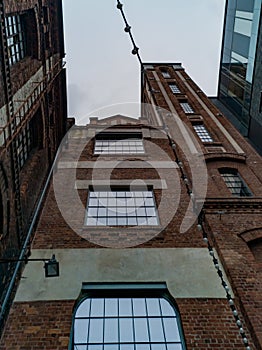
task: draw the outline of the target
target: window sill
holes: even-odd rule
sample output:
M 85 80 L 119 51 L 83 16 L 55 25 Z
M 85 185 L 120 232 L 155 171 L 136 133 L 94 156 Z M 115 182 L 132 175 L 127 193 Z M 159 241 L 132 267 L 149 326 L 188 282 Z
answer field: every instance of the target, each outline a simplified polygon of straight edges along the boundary
M 96 231 L 109 231 L 107 232 L 115 231 L 119 231 L 124 232 L 121 230 L 125 229 L 125 232 L 137 230 L 138 231 L 142 231 L 140 230 L 147 231 L 161 231 L 165 228 L 160 225 L 149 226 L 142 226 L 144 225 L 138 226 L 90 226 L 85 225 L 82 227 L 82 231 L 91 231 L 89 230 Z
M 125 159 L 129 157 L 136 158 L 147 158 L 149 155 L 146 153 L 140 153 L 142 154 L 136 153 L 130 153 L 126 154 L 95 154 L 94 153 L 93 158 L 97 159 L 102 157 L 111 158 L 121 158 L 121 157 Z

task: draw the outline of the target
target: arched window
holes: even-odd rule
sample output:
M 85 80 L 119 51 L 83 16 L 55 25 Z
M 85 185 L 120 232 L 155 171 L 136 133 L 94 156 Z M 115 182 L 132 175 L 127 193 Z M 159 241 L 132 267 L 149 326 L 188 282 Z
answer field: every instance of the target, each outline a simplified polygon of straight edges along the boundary
M 230 168 L 221 168 L 223 169 L 219 169 L 219 171 L 227 187 L 230 191 L 233 196 L 239 196 L 241 197 L 252 196 L 252 194 L 246 183 L 244 181 L 236 169 Z
M 257 263 L 259 264 L 260 270 L 262 273 L 262 238 L 258 238 L 258 239 L 253 240 L 249 242 L 248 241 L 248 245 Z
M 186 350 L 178 313 L 170 295 L 167 291 L 165 284 L 136 284 L 132 285 L 128 284 L 110 284 L 108 285 L 88 285 L 85 287 L 89 295 L 83 296 L 76 308 L 73 320 L 71 350 L 129 350 Z

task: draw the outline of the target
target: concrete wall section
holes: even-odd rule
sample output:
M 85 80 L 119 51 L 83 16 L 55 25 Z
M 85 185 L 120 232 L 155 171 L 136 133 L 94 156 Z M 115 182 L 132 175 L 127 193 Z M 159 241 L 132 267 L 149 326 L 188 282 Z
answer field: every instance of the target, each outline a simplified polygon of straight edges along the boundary
M 162 248 L 147 249 L 138 248 L 134 249 L 71 249 L 45 250 L 33 250 L 32 258 L 50 258 L 54 252 L 60 264 L 60 276 L 53 278 L 44 278 L 43 262 L 29 262 L 24 270 L 15 302 L 65 300 L 74 300 L 78 297 L 83 282 L 166 282 L 170 293 L 176 298 L 225 298 L 225 294 L 215 270 L 211 259 L 206 248 Z

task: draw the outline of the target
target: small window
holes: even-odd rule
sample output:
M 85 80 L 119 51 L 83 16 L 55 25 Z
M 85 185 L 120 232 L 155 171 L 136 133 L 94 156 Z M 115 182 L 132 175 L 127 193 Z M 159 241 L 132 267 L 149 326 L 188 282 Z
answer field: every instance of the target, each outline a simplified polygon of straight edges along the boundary
M 181 92 L 177 85 L 175 84 L 169 84 L 169 86 L 173 94 L 180 94 Z
M 195 131 L 199 137 L 202 142 L 213 142 L 213 140 L 205 126 L 202 124 L 195 124 L 197 125 L 193 125 L 193 127 Z
M 101 283 L 95 291 L 96 285 L 92 286 L 86 286 L 86 291 L 82 289 L 82 295 L 87 294 L 80 302 L 77 307 L 74 315 L 72 331 L 71 350 L 82 350 L 86 349 L 93 350 L 162 350 L 166 349 L 175 350 L 185 350 L 184 339 L 179 314 L 174 303 L 169 296 L 167 289 L 160 290 L 157 294 L 153 285 L 150 290 L 150 284 L 139 285 L 135 288 L 130 284 L 124 284 L 123 289 L 116 290 L 112 289 L 112 284 L 108 284 L 104 287 Z
M 5 19 L 5 24 L 7 36 L 8 55 L 9 57 L 9 64 L 12 65 L 21 60 L 25 57 L 25 44 L 23 36 L 21 18 L 19 15 L 10 15 L 12 16 L 7 16 Z
M 171 78 L 170 74 L 168 73 L 170 72 L 165 71 L 161 71 L 162 74 L 164 78 Z
M 181 102 L 180 104 L 182 108 L 186 114 L 191 114 L 195 113 L 193 109 L 188 102 Z
M 121 133 L 117 134 L 109 133 L 101 133 L 96 136 L 94 154 L 141 154 L 145 153 L 143 143 L 142 136 L 141 134 Z
M 235 196 L 241 196 L 239 197 L 251 196 L 252 194 L 251 192 L 239 174 L 237 170 L 233 169 L 224 169 L 219 171 L 226 185 L 234 197 Z
M 99 191 L 94 191 L 90 190 L 88 199 L 86 219 L 86 226 L 121 226 L 158 225 L 158 219 L 156 206 L 153 191 L 131 191 L 127 189 L 125 190 Z

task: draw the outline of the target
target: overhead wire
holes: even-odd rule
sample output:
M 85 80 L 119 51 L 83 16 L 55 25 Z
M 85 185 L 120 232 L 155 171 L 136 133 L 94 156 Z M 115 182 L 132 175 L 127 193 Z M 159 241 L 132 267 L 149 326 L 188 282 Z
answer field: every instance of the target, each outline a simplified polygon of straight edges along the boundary
M 212 258 L 214 266 L 221 281 L 221 283 L 226 293 L 226 297 L 236 322 L 237 327 L 238 326 L 241 337 L 246 350 L 251 350 L 249 343 L 237 310 L 231 294 L 230 293 L 230 289 L 228 285 L 225 280 L 222 269 L 220 267 L 219 262 L 215 255 L 215 252 L 208 238 L 207 232 L 204 225 L 205 218 L 204 211 L 203 208 L 198 216 L 198 223 L 197 227 L 199 231 L 202 231 L 203 239 L 207 246 L 209 254 Z M 168 131 L 168 127 L 166 125 L 162 116 L 160 114 L 164 128 L 166 132 L 180 170 L 182 180 L 184 181 L 188 194 L 193 202 L 193 204 L 195 199 L 193 191 L 189 179 L 184 170 L 183 165 L 181 161 L 178 156 L 176 144 L 174 140 L 171 137 Z M 139 47 L 137 46 L 131 31 L 131 27 L 128 22 L 123 9 L 123 4 L 118 0 L 117 1 L 117 7 L 120 11 L 122 16 L 125 23 L 125 27 L 124 29 L 129 35 L 131 41 L 133 45 L 132 54 L 137 56 L 139 62 L 141 66 L 142 73 L 144 72 L 145 68 L 139 52 Z M 148 78 L 145 74 L 145 78 L 149 85 L 150 86 Z

